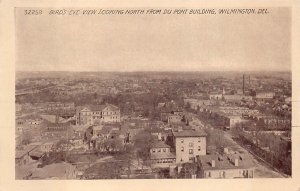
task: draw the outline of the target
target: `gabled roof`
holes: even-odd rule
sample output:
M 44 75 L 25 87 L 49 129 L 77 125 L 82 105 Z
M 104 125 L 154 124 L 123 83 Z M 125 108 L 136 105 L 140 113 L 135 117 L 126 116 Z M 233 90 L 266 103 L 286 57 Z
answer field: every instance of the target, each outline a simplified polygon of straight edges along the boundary
M 99 111 L 108 110 L 115 111 L 119 111 L 119 108 L 118 107 L 111 104 L 108 104 L 104 105 L 91 105 L 79 106 L 75 109 L 78 111 L 81 111 L 87 109 L 85 110 L 92 111 Z

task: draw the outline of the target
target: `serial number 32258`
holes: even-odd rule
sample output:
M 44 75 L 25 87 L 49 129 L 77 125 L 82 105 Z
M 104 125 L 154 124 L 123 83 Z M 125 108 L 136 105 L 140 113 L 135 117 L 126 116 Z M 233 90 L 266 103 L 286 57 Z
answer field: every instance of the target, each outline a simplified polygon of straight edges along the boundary
M 24 13 L 26 15 L 40 15 L 44 12 L 41 10 L 25 10 Z

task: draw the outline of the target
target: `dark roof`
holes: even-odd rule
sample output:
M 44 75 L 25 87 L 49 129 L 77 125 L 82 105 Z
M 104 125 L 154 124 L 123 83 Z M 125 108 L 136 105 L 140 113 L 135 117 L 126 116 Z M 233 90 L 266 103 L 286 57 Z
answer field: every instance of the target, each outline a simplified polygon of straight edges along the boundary
M 176 158 L 175 154 L 168 152 L 159 152 L 161 153 L 155 152 L 157 153 L 151 153 L 150 159 L 154 160 L 155 159 L 174 159 Z
M 231 169 L 241 169 L 245 168 L 246 169 L 250 168 L 254 168 L 255 166 L 254 162 L 251 159 L 249 155 L 245 154 L 229 154 L 219 155 L 213 154 L 215 155 L 209 155 L 199 156 L 198 158 L 198 162 L 202 167 L 202 169 L 207 170 L 212 170 Z M 212 160 L 216 161 L 215 162 L 215 167 L 212 167 Z M 239 165 L 235 166 L 235 159 L 239 160 L 238 161 L 238 164 Z
M 173 132 L 173 135 L 176 137 L 203 137 L 208 135 L 202 130 L 181 130 L 183 131 Z

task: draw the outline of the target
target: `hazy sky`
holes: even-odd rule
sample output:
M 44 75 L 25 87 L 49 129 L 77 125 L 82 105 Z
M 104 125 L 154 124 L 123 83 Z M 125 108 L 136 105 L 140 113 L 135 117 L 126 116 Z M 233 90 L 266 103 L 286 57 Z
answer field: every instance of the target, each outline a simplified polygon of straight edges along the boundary
M 156 71 L 214 71 L 233 70 L 237 71 L 252 70 L 291 70 L 291 50 L 290 33 L 291 29 L 290 8 L 275 8 L 269 10 L 270 14 L 264 16 L 260 15 L 135 15 L 57 16 L 44 15 L 40 16 L 23 16 L 24 9 L 16 9 L 16 70 L 21 71 Z

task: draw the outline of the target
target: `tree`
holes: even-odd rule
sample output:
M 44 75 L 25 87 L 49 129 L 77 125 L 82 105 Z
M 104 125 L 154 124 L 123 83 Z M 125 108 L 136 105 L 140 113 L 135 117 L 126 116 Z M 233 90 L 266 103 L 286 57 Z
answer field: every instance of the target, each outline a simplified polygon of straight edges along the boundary
M 149 132 L 145 131 L 141 131 L 135 136 L 134 145 L 136 149 L 138 159 L 143 159 L 141 160 L 145 161 L 149 160 L 150 154 L 151 143 L 152 144 L 153 144 L 155 140 L 155 137 Z

